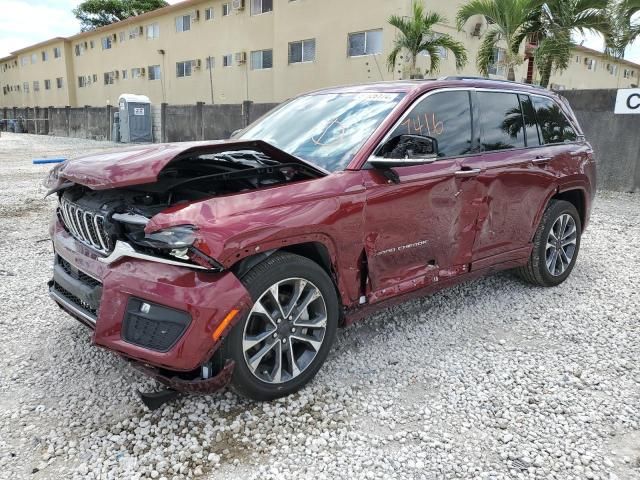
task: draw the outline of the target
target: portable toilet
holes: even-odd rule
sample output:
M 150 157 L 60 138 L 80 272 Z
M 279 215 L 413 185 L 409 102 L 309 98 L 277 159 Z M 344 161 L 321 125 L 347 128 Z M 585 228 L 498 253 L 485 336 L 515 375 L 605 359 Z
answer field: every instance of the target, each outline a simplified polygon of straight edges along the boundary
M 152 123 L 151 106 L 149 98 L 143 95 L 127 94 L 122 94 L 119 98 L 119 122 L 120 142 L 127 143 L 152 142 Z

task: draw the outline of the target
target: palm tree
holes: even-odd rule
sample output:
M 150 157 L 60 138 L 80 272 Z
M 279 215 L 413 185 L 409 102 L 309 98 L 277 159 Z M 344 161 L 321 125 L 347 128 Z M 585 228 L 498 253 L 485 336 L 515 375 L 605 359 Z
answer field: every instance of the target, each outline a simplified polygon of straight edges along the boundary
M 623 17 L 626 21 L 629 26 L 629 32 L 628 43 L 632 43 L 636 39 L 640 38 L 640 21 L 633 23 L 632 18 L 635 14 L 640 13 L 640 0 L 623 0 L 621 6 Z
M 640 0 L 622 0 L 619 4 L 612 3 L 609 14 L 612 24 L 611 30 L 606 38 L 606 52 L 610 55 L 616 58 L 623 58 L 627 47 L 637 39 L 640 38 L 640 21 L 634 21 L 634 16 L 640 12 Z
M 606 0 L 547 0 L 544 5 L 534 9 L 514 40 L 517 44 L 529 36 L 536 36 L 538 47 L 535 52 L 535 60 L 540 76 L 540 84 L 544 87 L 548 86 L 550 77 L 553 71 L 563 71 L 567 69 L 571 60 L 574 43 L 571 36 L 575 33 L 601 33 L 607 38 L 611 29 L 611 24 L 608 12 L 610 2 Z
M 504 41 L 506 45 L 505 57 L 501 62 L 508 70 L 508 79 L 515 81 L 515 66 L 522 62 L 519 49 L 523 39 L 522 34 L 523 25 L 530 18 L 531 12 L 544 3 L 544 0 L 470 0 L 459 8 L 456 18 L 457 26 L 460 31 L 469 19 L 476 15 L 483 15 L 489 22 L 489 26 L 483 38 L 478 54 L 476 63 L 481 75 L 488 76 L 490 68 L 497 60 L 494 53 L 500 42 Z
M 412 16 L 408 18 L 394 15 L 389 18 L 389 23 L 401 32 L 394 41 L 394 46 L 386 61 L 390 72 L 394 69 L 400 52 L 407 51 L 410 61 L 412 78 L 419 76 L 416 64 L 418 55 L 423 52 L 427 53 L 430 59 L 429 67 L 426 72 L 430 74 L 438 71 L 440 66 L 440 50 L 444 49 L 452 52 L 455 58 L 456 68 L 461 69 L 467 62 L 467 54 L 463 44 L 447 34 L 436 33 L 432 29 L 437 23 L 445 23 L 446 19 L 438 13 L 432 12 L 425 12 L 424 6 L 416 0 L 412 5 Z

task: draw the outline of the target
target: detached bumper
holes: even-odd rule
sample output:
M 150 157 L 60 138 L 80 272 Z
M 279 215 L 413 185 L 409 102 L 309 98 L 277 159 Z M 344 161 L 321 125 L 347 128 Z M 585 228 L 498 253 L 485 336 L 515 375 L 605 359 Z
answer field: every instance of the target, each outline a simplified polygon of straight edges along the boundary
M 64 268 L 56 261 L 53 280 L 50 284 L 50 295 L 61 307 L 93 329 L 92 342 L 143 364 L 174 372 L 189 372 L 197 369 L 209 360 L 226 334 L 235 323 L 231 322 L 217 341 L 213 339 L 213 333 L 231 310 L 237 309 L 241 312 L 233 319 L 237 322 L 251 303 L 250 294 L 232 272 L 213 273 L 137 259 L 125 258 L 110 265 L 98 261 L 98 254 L 71 237 L 57 221 L 51 227 L 55 253 L 64 262 Z M 157 340 L 157 336 L 171 330 L 178 320 L 170 312 L 178 313 L 180 326 L 176 340 L 163 344 Z M 168 378 L 152 374 L 165 384 L 178 382 L 177 377 Z M 212 388 L 216 383 L 213 378 L 205 381 L 199 388 Z M 136 320 L 136 336 L 131 336 L 131 323 Z M 144 335 L 156 335 L 154 339 L 145 342 Z M 170 388 L 186 390 L 190 387 L 175 385 Z M 224 380 L 227 370 L 222 370 L 220 383 Z M 162 318 L 165 310 L 167 318 Z M 147 301 L 147 306 L 140 308 Z
M 206 379 L 200 379 L 188 380 L 175 376 L 169 376 L 165 375 L 158 369 L 136 362 L 132 362 L 133 368 L 153 378 L 168 388 L 184 393 L 207 394 L 212 393 L 225 387 L 230 381 L 233 373 L 234 365 L 234 361 L 227 361 L 225 365 L 218 374 L 213 377 Z

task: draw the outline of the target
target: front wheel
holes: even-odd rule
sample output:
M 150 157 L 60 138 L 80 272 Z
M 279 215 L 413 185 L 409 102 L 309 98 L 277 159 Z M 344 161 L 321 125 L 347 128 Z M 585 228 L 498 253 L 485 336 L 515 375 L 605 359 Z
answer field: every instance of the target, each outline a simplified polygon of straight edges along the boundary
M 224 355 L 236 361 L 231 386 L 242 395 L 255 400 L 270 400 L 291 394 L 300 389 L 313 378 L 327 357 L 336 332 L 339 314 L 339 301 L 332 281 L 320 266 L 307 258 L 287 253 L 275 253 L 250 271 L 242 280 L 252 297 L 254 304 L 247 316 L 234 327 L 224 343 Z
M 570 274 L 575 265 L 579 251 L 582 231 L 580 217 L 574 205 L 566 201 L 558 200 L 552 200 L 546 210 L 534 237 L 533 248 L 527 265 L 518 269 L 518 274 L 526 281 L 533 284 L 546 287 L 556 286 L 565 281 Z

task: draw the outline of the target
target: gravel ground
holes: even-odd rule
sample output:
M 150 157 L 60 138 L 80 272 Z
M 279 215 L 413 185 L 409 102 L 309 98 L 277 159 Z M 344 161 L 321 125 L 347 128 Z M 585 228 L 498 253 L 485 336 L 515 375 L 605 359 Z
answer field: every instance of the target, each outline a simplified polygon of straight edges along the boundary
M 250 403 L 229 392 L 202 397 L 185 397 L 151 414 L 141 405 L 134 391 L 154 387 L 153 381 L 140 376 L 115 355 L 91 346 L 89 331 L 59 309 L 46 296 L 46 281 L 50 278 L 52 256 L 46 228 L 55 202 L 44 199 L 40 182 L 49 167 L 31 166 L 30 159 L 43 154 L 71 155 L 111 148 L 113 144 L 74 139 L 3 134 L 0 140 L 0 442 L 0 478 L 223 478 L 227 479 L 334 478 L 439 478 L 640 479 L 640 329 L 638 321 L 640 277 L 640 202 L 638 196 L 600 192 L 574 274 L 562 286 L 552 289 L 531 288 L 505 272 L 379 313 L 338 334 L 335 347 L 317 378 L 300 393 L 273 403 Z

